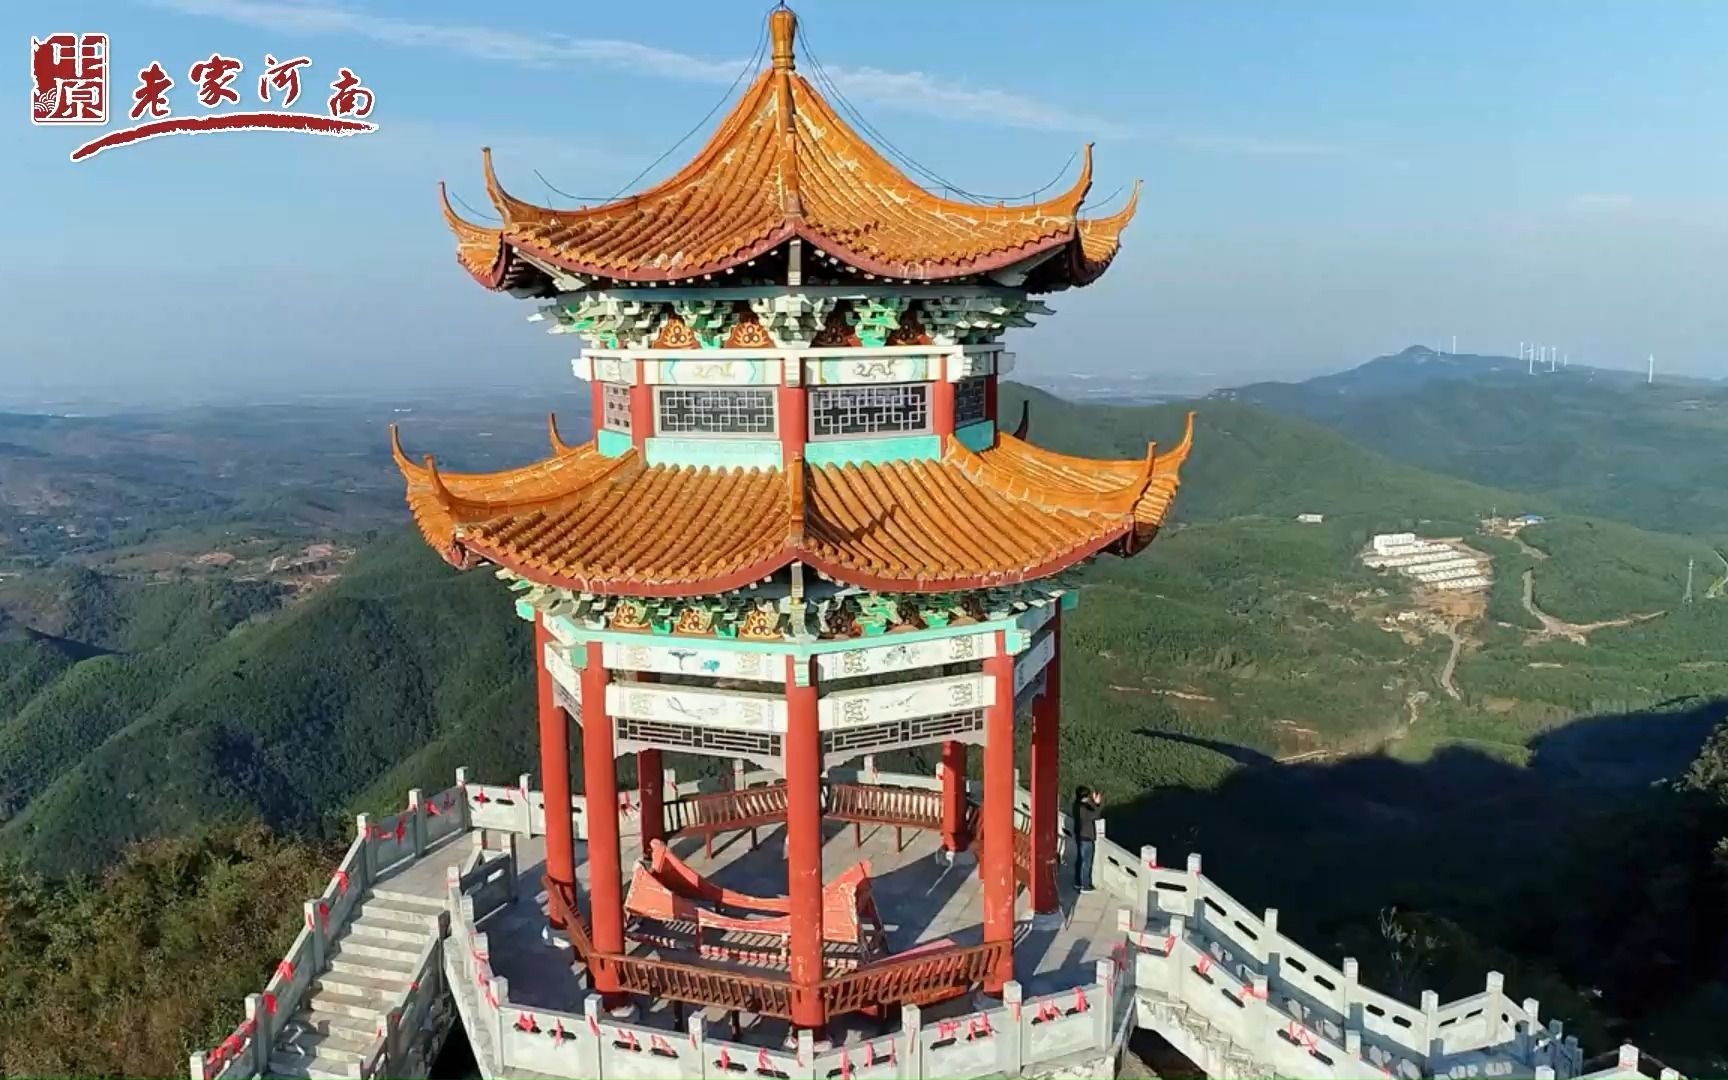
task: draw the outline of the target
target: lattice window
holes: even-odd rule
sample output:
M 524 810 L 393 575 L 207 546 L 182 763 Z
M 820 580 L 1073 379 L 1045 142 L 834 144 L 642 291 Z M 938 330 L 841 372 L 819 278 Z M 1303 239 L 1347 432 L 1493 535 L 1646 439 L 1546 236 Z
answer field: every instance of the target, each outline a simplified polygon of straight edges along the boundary
M 657 387 L 656 392 L 656 425 L 659 434 L 691 434 L 733 436 L 773 435 L 776 431 L 774 391 L 770 389 L 742 388 L 705 388 Z
M 954 427 L 958 427 L 987 419 L 986 405 L 987 399 L 985 376 L 960 379 L 955 385 L 954 404 Z
M 930 430 L 930 383 L 905 383 L 901 384 L 812 387 L 808 396 L 810 439 L 926 433 Z
M 782 751 L 782 735 L 774 732 L 734 729 L 618 716 L 614 721 L 617 740 L 670 750 L 731 756 L 748 756 L 758 758 L 779 758 Z
M 962 738 L 983 732 L 984 710 L 974 709 L 822 732 L 823 751 L 826 756 L 876 752 Z
M 631 388 L 626 385 L 607 383 L 602 385 L 602 404 L 603 410 L 602 425 L 605 429 L 628 434 L 632 432 L 630 402 Z

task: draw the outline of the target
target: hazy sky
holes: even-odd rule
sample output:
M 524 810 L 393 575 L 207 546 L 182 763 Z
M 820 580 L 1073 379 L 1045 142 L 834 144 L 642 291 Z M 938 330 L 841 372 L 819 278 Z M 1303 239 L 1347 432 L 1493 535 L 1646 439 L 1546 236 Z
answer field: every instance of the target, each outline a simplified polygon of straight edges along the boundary
M 918 162 L 973 191 L 1013 196 L 1045 185 L 1085 140 L 1097 142 L 1094 200 L 1141 176 L 1147 187 L 1121 257 L 1100 285 L 1052 298 L 1059 315 L 1015 341 L 1024 372 L 1127 371 L 1224 382 L 1335 369 L 1414 342 L 1511 353 L 1520 339 L 1557 343 L 1577 362 L 1637 367 L 1649 351 L 1669 370 L 1728 375 L 1728 275 L 1727 4 L 1397 2 L 1203 3 L 806 2 L 798 14 L 818 58 L 871 122 Z M 558 203 L 533 170 L 567 193 L 606 196 L 631 179 L 715 105 L 754 48 L 766 5 L 754 3 L 390 3 L 379 0 L 63 1 L 3 6 L 0 40 L 14 50 L 0 174 L 11 251 L 0 287 L 0 402 L 71 391 L 140 401 L 236 391 L 537 383 L 559 376 L 574 346 L 523 322 L 532 305 L 486 293 L 458 269 L 434 199 L 437 179 L 484 209 L 478 147 L 492 145 L 504 184 L 522 197 Z M 112 38 L 111 128 L 123 127 L 137 70 L 157 59 L 175 80 L 175 113 L 198 113 L 186 68 L 215 51 L 242 58 L 247 102 L 265 54 L 311 56 L 302 106 L 319 111 L 338 66 L 350 66 L 377 94 L 378 133 L 344 140 L 250 133 L 153 140 L 72 165 L 66 156 L 91 130 L 31 128 L 27 114 L 26 39 L 66 29 L 106 31 Z M 648 183 L 690 157 L 713 121 L 642 181 Z

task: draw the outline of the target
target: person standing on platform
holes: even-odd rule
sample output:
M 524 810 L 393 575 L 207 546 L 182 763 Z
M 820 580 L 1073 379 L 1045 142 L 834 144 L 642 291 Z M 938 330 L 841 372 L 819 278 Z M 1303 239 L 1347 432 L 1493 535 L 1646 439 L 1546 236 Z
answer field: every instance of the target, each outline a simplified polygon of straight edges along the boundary
M 1093 863 L 1097 832 L 1096 824 L 1101 812 L 1101 795 L 1082 785 L 1077 787 L 1072 811 L 1077 847 L 1075 882 L 1077 890 L 1082 893 L 1093 891 Z

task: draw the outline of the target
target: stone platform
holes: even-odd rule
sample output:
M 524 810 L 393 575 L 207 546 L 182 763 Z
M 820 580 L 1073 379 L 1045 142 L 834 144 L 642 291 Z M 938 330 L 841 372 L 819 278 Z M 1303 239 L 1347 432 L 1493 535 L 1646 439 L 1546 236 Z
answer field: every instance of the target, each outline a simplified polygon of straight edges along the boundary
M 909 829 L 903 832 L 904 849 L 897 851 L 894 827 L 863 826 L 860 845 L 851 825 L 831 823 L 824 826 L 823 875 L 829 881 L 863 858 L 870 862 L 871 887 L 887 931 L 891 953 L 945 938 L 961 946 L 982 942 L 981 886 L 972 855 L 964 853 L 950 866 L 935 834 Z M 511 1000 L 527 1007 L 580 1012 L 586 988 L 569 967 L 571 952 L 543 941 L 545 899 L 539 882 L 543 873 L 543 838 L 533 836 L 518 843 L 518 901 L 485 920 L 492 969 L 509 981 Z M 1076 893 L 1068 866 L 1061 885 L 1061 915 L 1035 925 L 1024 890 L 1018 900 L 1015 956 L 1016 976 L 1031 997 L 1088 982 L 1097 963 L 1120 937 L 1116 924 L 1118 902 L 1112 903 L 1104 892 Z M 783 827 L 762 828 L 754 851 L 747 831 L 716 838 L 713 859 L 705 857 L 701 839 L 673 840 L 672 852 L 719 885 L 757 895 L 778 895 L 786 892 Z M 412 880 L 440 895 L 444 887 L 443 869 L 414 866 L 397 878 L 399 888 Z M 744 1036 L 746 1041 L 778 1042 L 785 1034 L 785 1022 L 764 1018 Z M 668 1003 L 654 1003 L 640 1022 L 680 1030 Z M 925 1009 L 927 1019 L 968 1013 L 974 1006 L 965 998 Z M 626 835 L 620 849 L 626 868 L 641 855 L 638 837 Z M 577 841 L 578 880 L 586 892 L 585 844 Z M 833 1034 L 837 1039 L 863 1032 L 841 1026 Z M 707 1019 L 719 1025 L 725 1014 L 715 1010 Z

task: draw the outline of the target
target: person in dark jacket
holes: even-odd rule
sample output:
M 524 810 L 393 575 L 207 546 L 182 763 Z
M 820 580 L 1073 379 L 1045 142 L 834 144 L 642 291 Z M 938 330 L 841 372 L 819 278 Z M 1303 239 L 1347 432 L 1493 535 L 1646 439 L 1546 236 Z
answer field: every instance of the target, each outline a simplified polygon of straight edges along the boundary
M 1096 826 L 1101 810 L 1101 795 L 1083 785 L 1076 788 L 1072 814 L 1077 844 L 1077 854 L 1075 868 L 1075 887 L 1081 892 L 1093 892 L 1093 863 L 1097 832 Z

